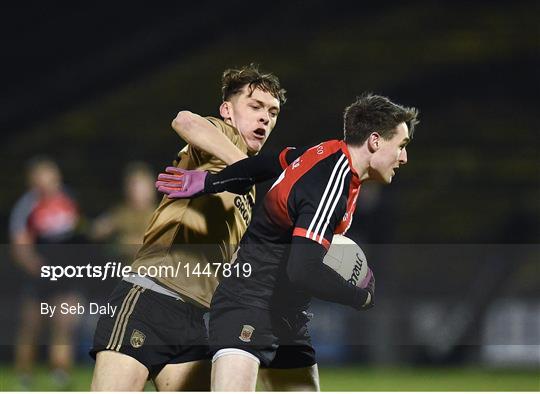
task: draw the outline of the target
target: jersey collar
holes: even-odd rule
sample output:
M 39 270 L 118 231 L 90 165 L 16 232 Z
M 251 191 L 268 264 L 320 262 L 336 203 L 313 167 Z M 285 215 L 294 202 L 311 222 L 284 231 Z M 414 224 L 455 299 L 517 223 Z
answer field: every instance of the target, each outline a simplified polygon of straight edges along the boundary
M 346 143 L 342 140 L 340 140 L 340 145 L 342 152 L 346 155 L 351 172 L 355 181 L 355 182 L 359 183 L 360 180 L 358 174 L 355 169 L 353 165 L 352 159 Z

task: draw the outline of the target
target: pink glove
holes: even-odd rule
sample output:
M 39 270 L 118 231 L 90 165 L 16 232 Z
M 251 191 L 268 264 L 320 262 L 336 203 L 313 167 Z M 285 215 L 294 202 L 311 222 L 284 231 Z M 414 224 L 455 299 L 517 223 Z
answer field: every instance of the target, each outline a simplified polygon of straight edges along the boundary
M 375 278 L 371 268 L 368 267 L 368 272 L 366 276 L 362 282 L 358 285 L 361 288 L 365 289 L 370 293 L 371 297 L 371 299 L 368 305 L 363 306 L 362 309 L 365 310 L 372 308 L 374 305 L 375 282 Z
M 373 292 L 374 292 L 375 284 L 375 278 L 371 268 L 368 267 L 368 271 L 365 278 L 363 280 L 358 286 L 361 288 L 367 289 L 372 291 Z
M 158 176 L 158 180 L 155 184 L 156 188 L 161 192 L 167 195 L 171 199 L 191 198 L 205 193 L 204 192 L 205 180 L 207 175 L 207 171 L 191 170 L 187 170 L 170 166 L 166 168 L 166 173 L 160 173 Z

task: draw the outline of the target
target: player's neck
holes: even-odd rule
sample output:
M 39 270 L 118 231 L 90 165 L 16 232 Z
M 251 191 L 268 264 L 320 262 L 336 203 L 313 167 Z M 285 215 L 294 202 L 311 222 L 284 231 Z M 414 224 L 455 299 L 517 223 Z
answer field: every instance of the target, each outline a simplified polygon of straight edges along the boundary
M 369 173 L 368 173 L 370 157 L 367 151 L 366 144 L 364 144 L 361 146 L 354 146 L 347 144 L 347 147 L 349 151 L 354 169 L 357 173 L 360 180 L 362 182 L 369 179 Z

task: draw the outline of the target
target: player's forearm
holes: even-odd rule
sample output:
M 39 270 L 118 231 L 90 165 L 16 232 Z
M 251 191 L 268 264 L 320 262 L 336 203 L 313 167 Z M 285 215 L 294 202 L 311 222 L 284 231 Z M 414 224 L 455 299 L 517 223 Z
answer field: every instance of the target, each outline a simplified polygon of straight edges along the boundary
M 198 170 L 187 170 L 174 167 L 166 167 L 166 173 L 159 174 L 156 186 L 160 192 L 165 193 L 170 198 L 193 198 L 204 194 L 225 192 L 226 191 L 239 194 L 246 194 L 254 184 L 277 177 L 287 165 L 297 159 L 305 150 L 299 149 L 287 148 L 279 154 L 271 153 L 263 153 L 237 162 L 227 167 L 219 173 L 214 174 Z
M 205 180 L 205 191 L 209 193 L 217 193 L 225 191 L 242 194 L 246 193 L 254 184 L 275 178 L 283 171 L 277 154 L 266 152 L 237 162 L 218 173 L 214 174 L 208 174 Z
M 292 148 L 286 148 L 281 153 L 271 152 L 262 152 L 255 156 L 240 161 L 215 174 L 208 174 L 205 183 L 205 192 L 210 193 L 217 193 L 226 191 L 243 194 L 256 183 L 263 182 L 275 178 L 283 172 L 283 168 L 298 158 L 305 150 L 305 148 L 298 149 Z
M 336 272 L 322 262 L 326 251 L 324 247 L 308 239 L 301 237 L 293 237 L 289 259 L 287 265 L 287 272 L 289 279 L 293 285 L 297 286 L 315 297 L 324 300 L 350 306 L 356 309 L 360 309 L 365 305 L 369 304 L 371 300 L 371 294 L 366 290 L 358 287 L 349 283 Z
M 198 115 L 188 111 L 181 111 L 172 122 L 172 127 L 183 140 L 199 149 L 208 153 L 218 158 L 227 164 L 231 164 L 248 157 L 244 153 L 237 148 L 229 139 L 206 119 Z

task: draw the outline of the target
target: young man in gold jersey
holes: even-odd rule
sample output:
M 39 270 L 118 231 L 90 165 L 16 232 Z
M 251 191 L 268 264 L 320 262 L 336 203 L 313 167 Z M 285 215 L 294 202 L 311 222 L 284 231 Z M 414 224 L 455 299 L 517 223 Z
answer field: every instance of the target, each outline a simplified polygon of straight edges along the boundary
M 195 199 L 175 200 L 164 197 L 153 215 L 145 233 L 143 244 L 132 265 L 133 276 L 124 278 L 114 291 L 108 302 L 118 308 L 114 317 L 101 316 L 97 326 L 91 354 L 96 360 L 91 390 L 122 391 L 142 390 L 147 380 L 152 378 L 158 390 L 208 390 L 210 369 L 207 336 L 203 318 L 219 280 L 218 263 L 228 263 L 250 221 L 255 192 L 253 188 L 245 196 L 225 192 Z M 223 101 L 219 109 L 222 119 L 203 117 L 188 111 L 180 111 L 172 123 L 172 127 L 188 144 L 179 154 L 173 166 L 184 169 L 216 172 L 237 161 L 255 154 L 260 150 L 275 126 L 281 106 L 285 101 L 285 92 L 274 75 L 260 72 L 256 66 L 252 65 L 236 70 L 226 70 L 223 75 Z M 160 275 L 144 275 L 160 270 Z

